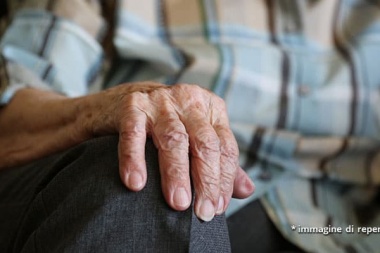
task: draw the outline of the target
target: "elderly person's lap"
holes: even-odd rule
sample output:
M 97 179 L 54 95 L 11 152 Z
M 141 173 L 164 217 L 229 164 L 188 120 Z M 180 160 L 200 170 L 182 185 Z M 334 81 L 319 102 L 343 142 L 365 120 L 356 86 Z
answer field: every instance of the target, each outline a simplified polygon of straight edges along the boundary
M 28 165 L 0 172 L 0 239 L 0 251 L 27 252 L 136 252 L 230 252 L 228 232 L 224 216 L 217 216 L 210 222 L 200 222 L 195 216 L 192 208 L 182 212 L 172 210 L 166 203 L 162 195 L 156 150 L 152 142 L 148 141 L 146 149 L 146 161 L 148 169 L 148 185 L 140 192 L 131 192 L 122 183 L 119 176 L 117 147 L 118 141 L 117 135 L 88 141 L 71 149 L 66 152 L 45 158 Z

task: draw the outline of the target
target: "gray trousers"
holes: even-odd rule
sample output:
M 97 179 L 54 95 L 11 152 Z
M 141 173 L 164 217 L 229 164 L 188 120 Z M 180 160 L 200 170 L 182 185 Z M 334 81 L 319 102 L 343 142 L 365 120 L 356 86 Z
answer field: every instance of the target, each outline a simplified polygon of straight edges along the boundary
M 225 216 L 218 216 L 208 223 L 199 221 L 195 216 L 192 207 L 183 212 L 173 211 L 165 202 L 161 192 L 157 153 L 151 141 L 147 143 L 146 154 L 148 173 L 147 186 L 139 193 L 129 191 L 121 182 L 118 172 L 117 143 L 117 135 L 90 140 L 65 152 L 42 159 L 25 166 L 0 171 L 0 252 L 221 252 L 231 252 Z

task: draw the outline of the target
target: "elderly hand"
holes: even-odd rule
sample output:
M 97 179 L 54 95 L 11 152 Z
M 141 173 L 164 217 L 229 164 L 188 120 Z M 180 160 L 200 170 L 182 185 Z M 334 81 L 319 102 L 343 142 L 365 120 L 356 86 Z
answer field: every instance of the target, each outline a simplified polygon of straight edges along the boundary
M 147 177 L 145 161 L 145 143 L 147 136 L 151 136 L 159 152 L 159 164 L 162 181 L 162 190 L 168 204 L 176 210 L 184 210 L 188 208 L 192 198 L 191 193 L 190 174 L 195 191 L 195 213 L 202 220 L 209 221 L 217 214 L 223 213 L 229 203 L 231 196 L 242 198 L 249 196 L 254 190 L 253 184 L 238 164 L 238 146 L 230 129 L 224 101 L 210 92 L 195 85 L 184 85 L 166 86 L 155 83 L 147 82 L 121 85 L 95 94 L 77 98 L 68 98 L 53 92 L 27 88 L 18 91 L 9 104 L 0 109 L 0 147 L 0 168 L 7 168 L 25 163 L 71 147 L 96 136 L 119 133 L 119 168 L 121 180 L 130 190 L 139 191 L 144 187 Z
M 195 211 L 198 217 L 205 221 L 211 220 L 215 214 L 220 214 L 224 212 L 229 203 L 231 196 L 242 198 L 249 196 L 254 191 L 254 186 L 243 170 L 239 167 L 238 160 L 239 153 L 236 141 L 230 129 L 224 101 L 210 92 L 195 85 L 184 85 L 166 86 L 155 83 L 147 83 L 126 84 L 104 91 L 96 96 L 102 96 L 94 100 L 99 102 L 91 125 L 93 134 L 101 135 L 113 129 L 119 132 L 119 167 L 121 179 L 128 188 L 134 191 L 139 191 L 144 187 L 147 177 L 145 161 L 145 143 L 147 136 L 151 136 L 159 152 L 159 162 L 163 193 L 168 204 L 176 210 L 184 210 L 188 208 L 191 202 L 191 195 L 190 174 L 196 192 L 195 201 Z

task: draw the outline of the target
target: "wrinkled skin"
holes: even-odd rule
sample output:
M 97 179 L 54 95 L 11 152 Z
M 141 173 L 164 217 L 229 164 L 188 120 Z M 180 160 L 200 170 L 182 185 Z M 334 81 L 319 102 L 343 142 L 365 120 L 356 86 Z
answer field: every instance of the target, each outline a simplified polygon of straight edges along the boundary
M 115 105 L 116 121 L 120 136 L 119 149 L 120 175 L 122 180 L 128 188 L 138 191 L 142 189 L 146 181 L 146 171 L 144 153 L 146 136 L 152 136 L 155 144 L 159 151 L 159 162 L 164 196 L 169 204 L 177 210 L 184 210 L 190 205 L 191 195 L 189 174 L 193 179 L 194 186 L 197 192 L 196 199 L 196 212 L 201 219 L 210 220 L 215 214 L 221 214 L 227 206 L 232 195 L 234 182 L 237 175 L 237 184 L 242 183 L 247 179 L 238 164 L 238 157 L 239 153 L 236 141 L 229 127 L 226 109 L 223 100 L 211 93 L 195 85 L 178 85 L 169 87 L 153 83 L 144 83 L 137 86 L 127 87 L 126 93 L 120 93 L 119 88 L 108 90 L 114 96 L 119 96 Z M 237 187 L 234 195 L 244 197 L 251 190 Z
M 227 207 L 231 197 L 244 198 L 253 193 L 254 186 L 238 163 L 239 152 L 236 141 L 230 129 L 225 105 L 222 99 L 210 92 L 198 86 L 185 84 L 172 86 L 166 86 L 151 82 L 120 85 L 96 94 L 74 99 L 66 98 L 56 94 L 29 89 L 19 92 L 7 107 L 0 110 L 0 126 L 9 130 L 0 136 L 0 145 L 5 146 L 11 142 L 14 148 L 0 154 L 0 158 L 7 157 L 9 163 L 0 164 L 0 168 L 20 164 L 72 146 L 92 137 L 115 133 L 119 133 L 119 169 L 121 181 L 131 190 L 139 191 L 145 186 L 147 175 L 145 161 L 145 142 L 147 137 L 152 137 L 159 153 L 159 162 L 163 193 L 168 204 L 176 210 L 186 210 L 191 202 L 191 193 L 190 176 L 196 193 L 195 200 L 195 212 L 200 219 L 209 221 L 217 214 L 223 213 Z M 40 142 L 39 148 L 25 153 L 29 138 L 31 143 Z M 12 121 L 19 122 L 21 117 L 23 124 L 12 130 Z M 37 122 L 39 117 L 44 119 L 43 125 Z M 16 145 L 21 137 L 23 144 Z M 41 104 L 36 106 L 36 96 Z M 50 138 L 53 132 L 54 142 Z M 33 103 L 33 108 L 26 109 Z

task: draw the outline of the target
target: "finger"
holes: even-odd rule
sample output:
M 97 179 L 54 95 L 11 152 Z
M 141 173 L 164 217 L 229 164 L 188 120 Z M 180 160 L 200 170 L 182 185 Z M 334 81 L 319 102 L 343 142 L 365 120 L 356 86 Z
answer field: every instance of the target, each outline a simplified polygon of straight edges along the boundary
M 254 190 L 254 186 L 248 175 L 243 171 L 239 165 L 239 149 L 235 138 L 229 126 L 229 122 L 224 101 L 217 97 L 213 97 L 213 112 L 211 115 L 215 117 L 212 121 L 221 143 L 221 195 L 217 212 L 217 214 L 223 213 L 227 207 L 230 201 L 232 195 L 239 198 L 245 198 L 252 194 Z
M 119 171 L 121 179 L 123 182 L 130 190 L 137 191 L 141 190 L 145 185 L 147 176 L 146 172 L 145 155 L 146 133 L 146 122 L 147 120 L 146 115 L 135 107 L 131 107 L 124 112 L 126 116 L 122 119 L 120 127 L 118 152 L 119 158 Z
M 207 118 L 198 111 L 193 110 L 189 114 L 185 123 L 189 136 L 191 159 L 191 173 L 196 194 L 195 197 L 195 211 L 197 216 L 204 221 L 210 221 L 214 216 L 218 206 L 219 201 L 220 183 L 220 143 L 217 135 Z
M 237 171 L 237 172 L 234 183 L 233 197 L 235 198 L 242 199 L 246 198 L 251 195 L 254 191 L 255 189 L 255 185 L 246 173 L 240 166 Z
M 153 127 L 152 136 L 159 153 L 159 163 L 161 178 L 161 183 L 164 196 L 167 202 L 173 209 L 181 211 L 187 209 L 191 203 L 191 189 L 189 171 L 189 144 L 188 135 L 185 128 L 174 109 L 169 103 L 162 102 L 160 115 Z
M 220 148 L 221 152 L 220 161 L 220 196 L 219 200 L 218 207 L 216 214 L 221 214 L 224 212 L 228 205 L 232 196 L 236 174 L 239 167 L 238 162 L 239 153 L 237 144 L 232 132 L 231 131 L 228 126 L 228 120 L 226 123 L 226 118 L 222 117 L 219 122 L 221 123 L 215 126 L 215 130 L 219 138 L 220 142 Z M 237 189 L 241 186 L 236 185 Z

